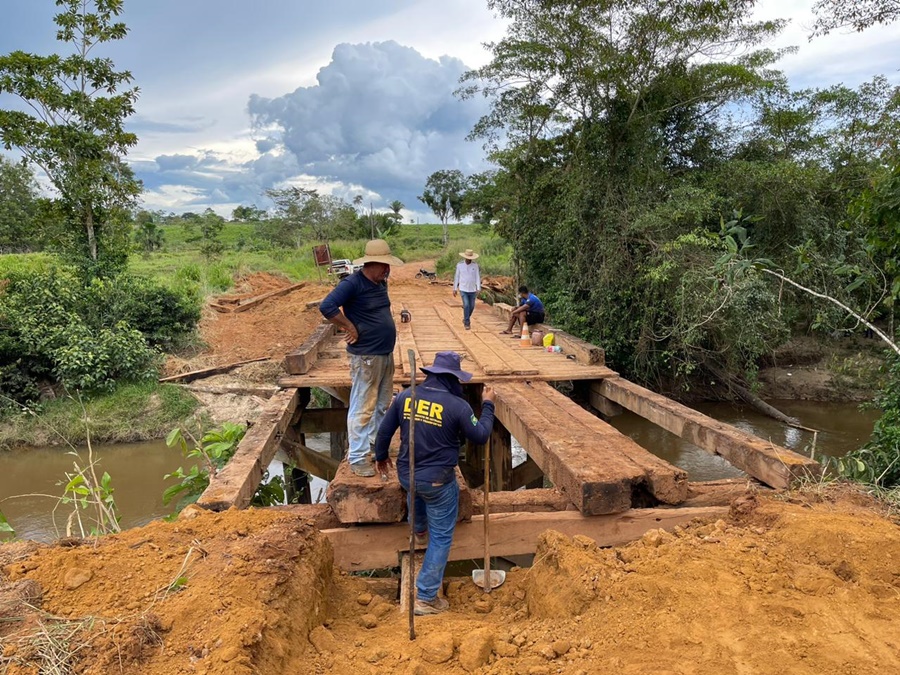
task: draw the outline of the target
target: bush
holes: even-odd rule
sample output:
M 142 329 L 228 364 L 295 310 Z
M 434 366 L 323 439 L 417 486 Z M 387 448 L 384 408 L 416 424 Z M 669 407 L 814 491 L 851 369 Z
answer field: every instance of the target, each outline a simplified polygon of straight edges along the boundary
M 866 445 L 838 461 L 838 469 L 843 474 L 856 479 L 888 489 L 900 487 L 900 359 L 895 359 L 889 369 L 889 378 L 886 385 L 875 398 L 874 405 L 882 410 L 882 415 L 874 426 L 872 437 Z
M 148 280 L 122 274 L 112 278 L 96 278 L 85 284 L 74 270 L 56 266 L 43 270 L 29 270 L 9 274 L 0 293 L 0 384 L 5 395 L 20 403 L 37 400 L 40 387 L 60 383 L 73 390 L 87 391 L 112 390 L 117 380 L 141 381 L 153 378 L 160 348 L 167 348 L 191 332 L 199 319 L 199 306 L 192 298 Z

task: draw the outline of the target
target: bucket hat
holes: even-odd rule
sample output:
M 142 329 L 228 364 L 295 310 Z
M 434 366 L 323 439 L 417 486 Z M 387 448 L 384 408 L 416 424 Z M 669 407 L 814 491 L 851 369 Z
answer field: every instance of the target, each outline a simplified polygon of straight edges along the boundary
M 463 252 L 460 252 L 459 255 L 465 259 L 474 260 L 481 256 L 472 249 L 467 249 Z
M 454 375 L 462 382 L 469 382 L 473 376 L 471 373 L 461 370 L 461 357 L 458 353 L 451 351 L 445 351 L 436 353 L 434 363 L 429 367 L 422 367 L 421 370 L 428 374 L 440 374 L 442 373 Z
M 390 248 L 387 242 L 381 239 L 374 239 L 366 242 L 365 252 L 364 257 L 354 260 L 354 264 L 363 264 L 371 262 L 381 263 L 389 265 L 400 265 L 404 262 L 391 254 Z

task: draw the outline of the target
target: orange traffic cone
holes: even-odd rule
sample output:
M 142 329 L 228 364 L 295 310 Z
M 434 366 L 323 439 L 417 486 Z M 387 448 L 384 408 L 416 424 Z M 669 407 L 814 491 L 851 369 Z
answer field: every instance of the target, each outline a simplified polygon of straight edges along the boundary
M 522 330 L 520 340 L 520 348 L 530 348 L 532 345 L 529 328 L 527 322 L 523 321 L 522 326 Z

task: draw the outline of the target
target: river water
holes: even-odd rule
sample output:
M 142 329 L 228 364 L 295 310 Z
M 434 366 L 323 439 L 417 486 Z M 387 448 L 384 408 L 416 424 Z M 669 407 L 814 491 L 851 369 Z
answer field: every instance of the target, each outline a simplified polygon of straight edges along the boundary
M 71 473 L 74 457 L 59 447 L 11 451 L 0 454 L 0 508 L 21 537 L 47 541 L 64 532 L 70 509 L 63 505 L 58 506 L 54 522 L 53 510 L 67 471 Z M 124 528 L 142 525 L 172 511 L 162 503 L 162 492 L 169 484 L 162 477 L 180 466 L 190 467 L 177 450 L 168 448 L 163 441 L 95 447 L 95 457 L 100 458 L 98 472 L 107 471 L 113 478 L 114 494 Z M 816 447 L 818 453 L 840 456 L 864 443 L 870 436 L 878 411 L 860 411 L 855 404 L 840 404 L 784 401 L 773 403 L 781 410 L 800 419 L 804 425 L 819 430 Z M 652 452 L 687 471 L 691 480 L 710 480 L 743 475 L 721 458 L 710 454 L 630 413 L 613 418 L 613 426 Z M 694 406 L 705 414 L 799 452 L 809 452 L 812 434 L 789 428 L 752 410 L 718 403 Z M 327 436 L 307 436 L 307 444 L 317 450 L 328 450 Z M 325 482 L 315 478 L 311 487 L 314 499 L 324 498 Z M 276 462 L 270 468 L 270 475 L 277 475 L 282 466 Z

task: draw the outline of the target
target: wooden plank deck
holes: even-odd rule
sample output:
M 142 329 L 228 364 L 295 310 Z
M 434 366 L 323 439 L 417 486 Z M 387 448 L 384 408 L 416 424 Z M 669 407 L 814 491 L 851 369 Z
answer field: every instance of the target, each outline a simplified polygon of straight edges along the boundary
M 472 319 L 472 330 L 467 331 L 463 328 L 461 307 L 453 307 L 446 303 L 435 303 L 414 293 L 413 289 L 402 287 L 391 295 L 398 331 L 398 346 L 395 352 L 395 385 L 408 385 L 412 376 L 406 357 L 406 349 L 413 348 L 416 352 L 418 366 L 431 364 L 437 351 L 458 351 L 463 357 L 463 368 L 473 373 L 475 383 L 502 381 L 536 380 L 541 381 L 597 380 L 618 375 L 602 363 L 602 350 L 594 349 L 586 359 L 581 356 L 587 349 L 559 354 L 549 353 L 541 347 L 521 348 L 518 340 L 499 334 L 506 327 L 503 318 L 490 306 L 478 300 Z M 325 335 L 319 333 L 315 351 L 301 347 L 286 363 L 289 374 L 278 381 L 282 387 L 349 387 L 351 383 L 348 357 L 341 336 L 337 334 Z M 400 323 L 399 314 L 404 307 L 412 314 L 412 322 Z M 306 355 L 316 353 L 329 355 L 310 363 Z M 418 382 L 425 378 L 420 371 L 416 376 Z

